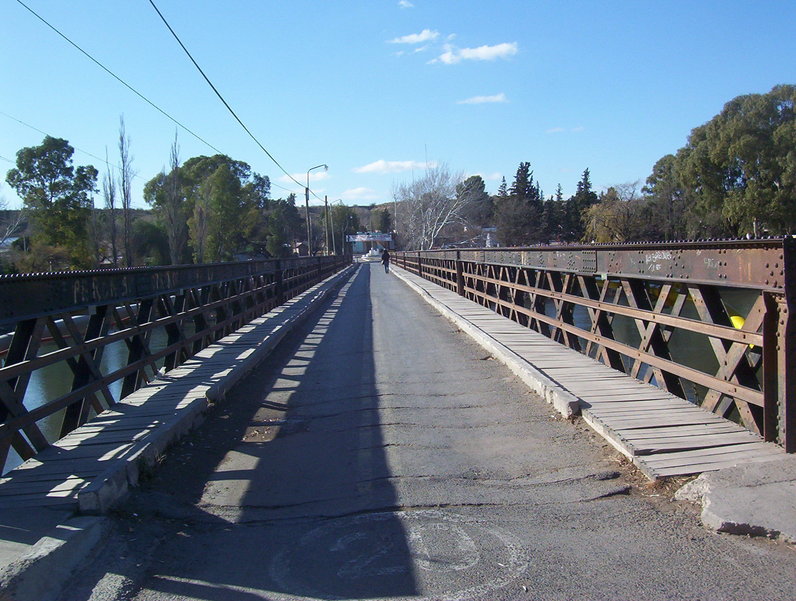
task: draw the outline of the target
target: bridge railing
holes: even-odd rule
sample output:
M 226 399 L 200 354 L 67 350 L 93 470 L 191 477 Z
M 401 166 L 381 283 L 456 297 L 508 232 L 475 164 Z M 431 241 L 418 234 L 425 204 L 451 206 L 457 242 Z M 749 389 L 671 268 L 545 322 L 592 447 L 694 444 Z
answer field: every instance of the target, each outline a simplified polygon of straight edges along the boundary
M 200 350 L 343 268 L 351 258 L 333 257 L 308 257 L 233 263 L 0 276 L 0 468 L 27 459 L 152 379 L 158 373 L 178 366 Z
M 793 316 L 796 280 L 796 240 L 789 238 L 768 240 L 513 248 L 397 252 L 394 261 L 409 271 L 445 287 L 535 331 L 639 379 L 651 383 L 738 422 L 767 440 L 779 443 L 789 452 L 796 452 L 796 341 Z

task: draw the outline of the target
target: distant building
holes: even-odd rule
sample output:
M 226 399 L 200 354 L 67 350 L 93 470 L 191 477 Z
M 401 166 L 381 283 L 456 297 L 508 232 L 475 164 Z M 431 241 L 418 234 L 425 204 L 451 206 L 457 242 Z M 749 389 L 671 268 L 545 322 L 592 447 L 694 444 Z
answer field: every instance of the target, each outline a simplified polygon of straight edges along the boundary
M 357 234 L 345 236 L 347 242 L 352 244 L 352 252 L 354 255 L 367 253 L 372 249 L 378 247 L 390 249 L 394 249 L 394 241 L 391 233 L 371 232 L 359 232 Z

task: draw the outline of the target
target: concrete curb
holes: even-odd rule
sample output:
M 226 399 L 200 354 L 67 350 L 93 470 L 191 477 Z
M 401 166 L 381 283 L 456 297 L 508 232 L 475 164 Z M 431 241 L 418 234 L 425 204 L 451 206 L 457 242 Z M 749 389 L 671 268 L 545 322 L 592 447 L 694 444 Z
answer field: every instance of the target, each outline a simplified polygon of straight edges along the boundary
M 568 418 L 580 413 L 580 399 L 576 396 L 546 376 L 513 351 L 483 331 L 466 319 L 435 298 L 423 288 L 410 280 L 397 268 L 392 272 L 414 290 L 440 313 L 463 331 L 505 365 L 537 394 L 550 404 L 562 415 Z
M 788 455 L 775 460 L 771 460 L 704 473 L 678 490 L 675 496 L 676 500 L 702 503 L 701 519 L 704 526 L 714 531 L 753 536 L 762 536 L 796 545 L 796 456 Z

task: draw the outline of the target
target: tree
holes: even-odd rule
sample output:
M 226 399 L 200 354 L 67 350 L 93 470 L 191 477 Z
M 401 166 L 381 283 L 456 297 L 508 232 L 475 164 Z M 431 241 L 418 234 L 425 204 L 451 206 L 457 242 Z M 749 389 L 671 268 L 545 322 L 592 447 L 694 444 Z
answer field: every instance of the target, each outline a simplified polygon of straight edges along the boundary
M 392 229 L 392 219 L 390 213 L 388 209 L 383 209 L 376 212 L 376 229 L 380 232 L 385 233 L 389 233 Z
M 241 183 L 227 164 L 221 164 L 204 183 L 209 199 L 210 214 L 211 218 L 208 223 L 208 231 L 207 246 L 208 254 L 207 259 L 213 262 L 232 260 L 234 252 L 239 248 L 242 237 L 242 231 L 247 223 L 245 219 L 249 208 L 248 199 L 242 193 Z
M 146 218 L 142 218 L 133 221 L 131 246 L 136 264 L 149 266 L 164 265 L 169 262 L 170 253 L 168 235 L 164 228 Z
M 275 258 L 288 257 L 293 254 L 292 243 L 301 233 L 304 222 L 300 215 L 296 206 L 296 198 L 294 194 L 290 194 L 287 199 L 281 199 L 270 201 L 266 216 L 267 238 L 266 248 L 269 254 Z
M 501 180 L 501 184 L 499 185 L 497 193 L 497 197 L 503 198 L 508 196 L 508 189 L 506 180 L 504 175 Z
M 657 161 L 653 168 L 652 174 L 648 177 L 642 191 L 648 198 L 649 213 L 653 215 L 658 227 L 659 234 L 656 239 L 671 240 L 683 239 L 687 237 L 686 219 L 687 209 L 685 192 L 679 183 L 676 168 L 676 159 L 674 155 L 668 154 Z
M 433 247 L 444 228 L 462 220 L 465 203 L 456 193 L 456 187 L 463 179 L 463 175 L 451 173 L 445 164 L 428 170 L 423 177 L 410 183 L 397 185 L 394 192 L 395 201 L 401 205 L 401 222 L 399 227 L 408 249 L 416 249 L 427 250 Z
M 494 205 L 492 198 L 487 193 L 485 189 L 485 183 L 482 177 L 478 175 L 474 175 L 469 177 L 457 186 L 456 191 L 457 195 L 461 198 L 464 206 L 463 213 L 463 217 L 468 224 L 478 227 L 487 227 L 492 224 Z
M 123 242 L 126 267 L 131 267 L 133 263 L 132 234 L 132 194 L 131 190 L 132 180 L 135 174 L 132 168 L 132 157 L 129 150 L 130 142 L 129 138 L 126 133 L 125 125 L 123 117 L 120 117 L 120 123 L 118 145 L 120 155 L 119 176 L 119 185 L 122 207 L 123 233 Z
M 796 85 L 777 85 L 769 93 L 738 96 L 726 104 L 720 114 L 692 131 L 685 146 L 678 151 L 673 161 L 671 182 L 677 187 L 686 211 L 688 236 L 703 237 L 721 237 L 767 232 L 773 234 L 792 233 L 796 228 L 796 214 L 791 206 L 796 195 L 796 114 Z M 654 172 L 655 182 L 660 179 Z
M 170 150 L 170 171 L 167 179 L 162 208 L 162 220 L 165 226 L 168 241 L 170 262 L 175 265 L 183 262 L 184 252 L 187 242 L 187 216 L 185 212 L 185 200 L 180 181 L 180 165 L 178 139 L 175 130 L 175 137 Z
M 565 235 L 568 240 L 575 241 L 579 241 L 583 239 L 584 235 L 584 222 L 585 212 L 593 205 L 599 201 L 597 194 L 593 191 L 588 167 L 583 173 L 580 181 L 578 182 L 575 194 L 567 200 L 565 207 L 564 226 Z
M 562 187 L 558 183 L 556 194 L 544 201 L 540 221 L 540 234 L 542 242 L 560 241 L 562 235 L 564 216 L 564 207 Z
M 106 150 L 106 171 L 102 181 L 102 191 L 106 209 L 108 212 L 109 233 L 111 245 L 111 263 L 114 267 L 118 267 L 117 227 L 116 218 L 116 180 L 109 167 L 107 156 L 107 147 Z
M 346 254 L 348 247 L 346 246 L 345 235 L 353 234 L 361 229 L 358 216 L 354 210 L 350 207 L 340 204 L 332 207 L 331 212 L 332 230 L 334 238 L 334 245 L 340 254 Z
M 190 238 L 192 243 L 193 251 L 193 259 L 196 264 L 201 264 L 205 262 L 206 258 L 206 251 L 211 211 L 210 194 L 211 192 L 208 185 L 203 185 L 195 192 L 196 196 L 193 203 L 193 212 L 187 223 Z
M 521 162 L 515 175 L 514 181 L 506 196 L 500 196 L 496 199 L 494 213 L 498 236 L 501 243 L 507 246 L 518 246 L 531 244 L 539 241 L 542 237 L 541 224 L 542 202 L 543 196 L 540 187 L 534 180 L 532 171 L 529 162 Z
M 6 243 L 6 241 L 20 232 L 25 215 L 24 211 L 12 211 L 7 209 L 7 203 L 4 198 L 0 198 L 0 246 Z
M 183 177 L 180 164 L 178 140 L 175 131 L 175 137 L 170 150 L 170 169 L 167 175 L 163 170 L 144 186 L 144 200 L 154 208 L 156 214 L 166 233 L 169 249 L 169 256 L 171 264 L 181 264 L 187 260 L 186 249 L 188 241 L 188 219 L 190 214 L 183 183 Z
M 16 167 L 8 172 L 6 180 L 22 199 L 28 212 L 33 230 L 32 243 L 52 249 L 52 263 L 48 266 L 54 269 L 71 265 L 83 268 L 92 266 L 92 256 L 88 236 L 88 222 L 93 205 L 92 196 L 95 191 L 97 170 L 90 165 L 74 168 L 72 164 L 73 149 L 66 140 L 46 136 L 40 146 L 22 148 L 17 154 Z M 46 256 L 48 251 L 43 250 L 40 256 Z M 63 257 L 68 257 L 65 265 Z
M 266 176 L 252 175 L 250 166 L 244 162 L 235 160 L 225 155 L 191 157 L 178 171 L 185 200 L 186 214 L 190 216 L 188 220 L 188 234 L 195 262 L 229 260 L 237 253 L 251 246 L 252 241 L 261 243 L 262 224 L 268 207 L 270 182 Z M 157 182 L 153 182 L 153 189 L 157 190 Z
M 599 201 L 584 210 L 584 231 L 586 240 L 599 243 L 622 243 L 632 239 L 635 225 L 634 220 L 634 203 L 638 200 L 636 183 L 621 185 L 609 188 L 599 196 Z

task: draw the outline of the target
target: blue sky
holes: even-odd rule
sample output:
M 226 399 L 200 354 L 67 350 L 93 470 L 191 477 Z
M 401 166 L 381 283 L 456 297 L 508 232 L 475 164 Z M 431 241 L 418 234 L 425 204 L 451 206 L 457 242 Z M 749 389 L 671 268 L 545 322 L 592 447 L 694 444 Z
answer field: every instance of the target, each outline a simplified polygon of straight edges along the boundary
M 453 173 L 480 174 L 493 194 L 504 175 L 510 184 L 519 162 L 528 161 L 547 196 L 561 183 L 565 196 L 572 194 L 583 170 L 589 168 L 596 189 L 646 179 L 657 159 L 683 146 L 691 129 L 711 119 L 736 95 L 767 92 L 778 83 L 796 84 L 796 1 L 624 1 L 318 0 L 154 0 L 198 63 L 256 138 L 297 181 L 304 184 L 308 168 L 326 162 L 329 171 L 313 170 L 310 182 L 315 195 L 350 204 L 390 202 L 395 185 L 422 175 L 426 164 L 446 164 Z M 98 67 L 14 0 L 0 0 L 0 173 L 8 172 L 19 148 L 40 144 L 44 133 L 67 139 L 76 149 L 75 164 L 93 164 L 103 171 L 106 147 L 111 163 L 117 163 L 119 119 L 123 114 L 136 173 L 133 205 L 143 207 L 142 186 L 167 164 L 176 125 Z M 33 10 L 156 105 L 218 149 L 272 179 L 275 198 L 295 191 L 303 203 L 303 190 L 280 170 L 233 119 L 177 44 L 147 0 L 23 0 Z M 180 159 L 216 153 L 214 149 L 179 129 Z M 13 208 L 21 203 L 2 177 L 0 198 Z

